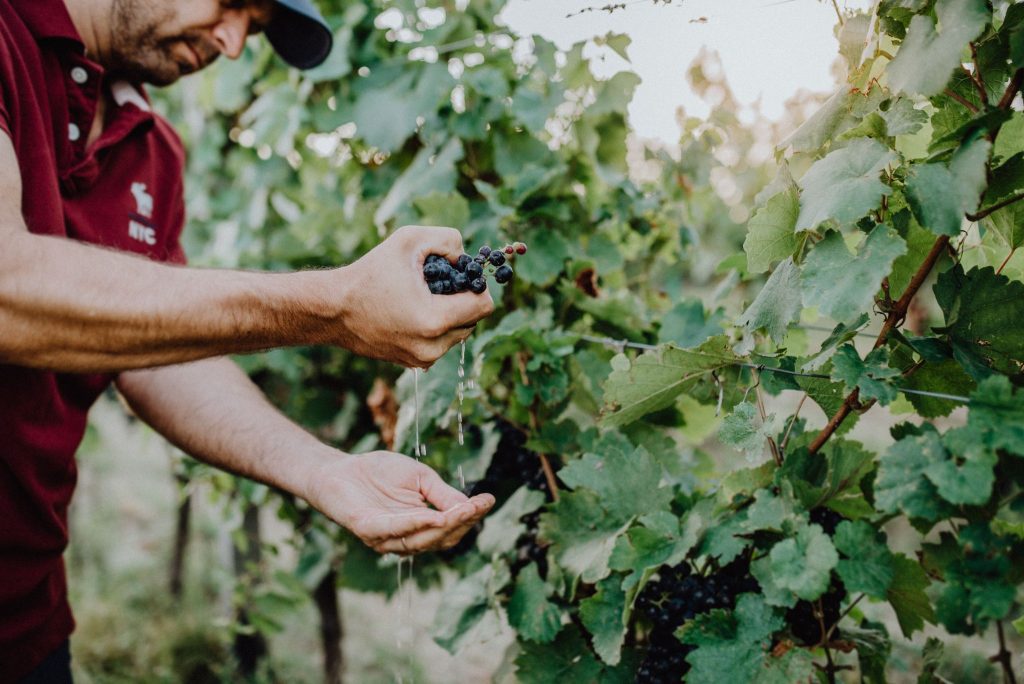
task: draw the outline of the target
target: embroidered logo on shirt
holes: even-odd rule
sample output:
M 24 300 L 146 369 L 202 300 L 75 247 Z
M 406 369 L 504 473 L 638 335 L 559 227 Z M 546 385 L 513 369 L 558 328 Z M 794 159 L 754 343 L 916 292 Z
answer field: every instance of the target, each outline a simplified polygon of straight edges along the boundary
M 129 212 L 129 236 L 134 239 L 150 245 L 156 245 L 156 238 L 155 231 L 150 220 L 153 212 L 153 197 L 149 194 L 145 183 L 135 182 L 131 184 L 131 190 L 136 202 L 136 212 Z

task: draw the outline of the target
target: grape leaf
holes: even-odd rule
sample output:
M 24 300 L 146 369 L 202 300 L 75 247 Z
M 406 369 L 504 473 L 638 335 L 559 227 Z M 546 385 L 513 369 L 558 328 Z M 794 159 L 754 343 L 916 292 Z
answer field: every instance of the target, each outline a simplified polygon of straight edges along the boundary
M 939 275 L 934 291 L 938 302 L 945 315 L 945 328 L 934 328 L 937 333 L 948 335 L 953 344 L 990 361 L 997 370 L 1015 371 L 1024 357 L 1024 336 L 1018 328 L 1024 317 L 1024 283 L 999 275 L 991 267 L 970 269 L 967 273 L 958 265 Z
M 568 682 L 586 682 L 596 684 L 627 684 L 632 682 L 636 663 L 625 661 L 616 668 L 610 668 L 604 665 L 593 656 L 583 636 L 577 628 L 569 626 L 561 632 L 554 642 L 548 644 L 520 643 L 521 651 L 515 661 L 516 668 L 515 679 L 522 684 L 564 684 Z
M 395 67 L 374 69 L 367 78 L 355 80 L 356 92 L 350 116 L 357 126 L 359 136 L 369 145 L 388 151 L 397 149 L 417 129 L 417 117 L 436 110 L 435 104 L 448 97 L 454 81 L 443 64 L 424 64 L 420 69 L 412 70 Z
M 993 376 L 980 383 L 977 389 L 971 396 L 971 402 L 966 429 L 969 433 L 971 442 L 993 451 L 1003 449 L 1019 456 L 1024 456 L 1024 391 L 1015 390 L 1006 377 L 1000 376 Z
M 812 372 L 817 371 L 829 361 L 837 347 L 853 340 L 869 321 L 868 313 L 863 313 L 860 317 L 848 323 L 838 323 L 830 334 L 822 343 L 820 349 L 803 364 L 801 370 Z
M 526 640 L 541 643 L 547 643 L 553 640 L 562 628 L 561 613 L 557 606 L 547 598 L 551 591 L 540 577 L 535 563 L 531 563 L 520 571 L 515 584 L 515 588 L 508 604 L 508 617 L 510 625 L 517 630 L 519 636 Z
M 888 662 L 892 649 L 892 640 L 884 624 L 863 620 L 860 628 L 844 626 L 842 632 L 844 638 L 850 640 L 855 644 L 862 677 L 864 684 L 887 684 L 888 680 L 886 672 Z
M 541 516 L 540 527 L 540 538 L 551 542 L 551 551 L 561 566 L 586 582 L 593 583 L 607 576 L 609 572 L 608 562 L 618 536 L 625 532 L 630 523 L 623 524 L 611 518 L 602 507 L 600 497 L 587 489 L 564 493 L 556 503 L 551 506 L 551 511 Z
M 799 677 L 788 681 L 802 681 L 803 675 L 811 673 L 810 660 L 795 666 L 792 661 L 773 657 L 770 652 L 771 636 L 784 626 L 784 620 L 756 594 L 745 594 L 739 597 L 735 611 L 730 615 L 718 609 L 687 622 L 681 630 L 680 640 L 698 647 L 686 657 L 692 667 L 685 680 L 690 683 L 750 682 L 761 684 L 777 681 L 787 669 Z
M 946 459 L 930 464 L 925 472 L 943 498 L 954 504 L 981 505 L 989 500 L 995 477 L 994 468 L 998 458 L 995 452 L 986 448 L 978 438 L 978 432 L 970 427 L 951 430 L 943 436 L 943 444 L 948 450 Z
M 906 244 L 894 230 L 884 225 L 877 225 L 861 245 L 857 255 L 852 257 L 841 235 L 831 231 L 810 253 L 803 268 L 802 279 L 803 300 L 806 306 L 817 306 L 821 312 L 837 321 L 849 321 L 872 308 L 874 297 L 883 278 L 887 276 L 895 259 L 906 251 Z
M 756 416 L 757 410 L 751 402 L 742 402 L 723 420 L 719 432 L 719 440 L 746 454 L 748 458 L 752 459 L 763 454 L 767 438 L 771 436 L 766 425 L 774 416 L 763 422 Z
M 891 101 L 888 109 L 878 112 L 886 125 L 886 132 L 887 136 L 910 135 L 916 133 L 928 122 L 928 114 L 921 109 L 916 108 L 914 101 L 909 98 L 901 97 Z
M 467 636 L 476 625 L 482 620 L 489 609 L 491 599 L 492 589 L 502 586 L 508 581 L 509 573 L 507 566 L 490 564 L 482 567 L 472 574 L 462 578 L 444 591 L 441 604 L 446 608 L 436 613 L 432 631 L 435 641 L 451 653 L 458 651 L 467 641 Z
M 883 534 L 864 521 L 843 521 L 837 526 L 833 539 L 836 548 L 845 558 L 840 559 L 836 567 L 837 573 L 842 580 L 847 590 L 854 593 L 862 592 L 879 599 L 884 599 L 893 579 L 893 555 L 887 546 Z
M 670 406 L 679 395 L 693 386 L 706 374 L 733 364 L 737 359 L 726 337 L 715 337 L 697 348 L 685 350 L 667 346 L 653 352 L 646 352 L 631 363 L 623 357 L 618 357 L 623 364 L 612 372 L 605 385 L 605 405 L 601 422 L 604 427 L 613 427 L 628 424 L 648 413 Z
M 672 513 L 663 511 L 651 514 L 640 519 L 641 525 L 632 528 L 624 535 L 618 538 L 609 560 L 609 567 L 614 570 L 631 572 L 621 585 L 626 589 L 636 585 L 645 571 L 665 564 L 672 565 L 679 564 L 696 544 L 706 521 L 696 507 L 688 513 L 682 522 Z
M 893 575 L 891 584 L 887 592 L 887 597 L 895 612 L 902 631 L 906 638 L 911 638 L 914 632 L 923 628 L 926 621 L 933 623 L 935 616 L 931 603 L 925 592 L 930 583 L 927 575 L 921 564 L 900 554 L 893 554 Z
M 845 147 L 833 151 L 813 165 L 798 182 L 801 188 L 800 211 L 796 224 L 796 231 L 812 230 L 825 221 L 832 219 L 843 225 L 852 224 L 880 205 L 882 197 L 891 193 L 891 188 L 880 180 L 879 175 L 889 164 L 898 160 L 898 155 L 877 141 L 867 138 L 853 140 Z
M 788 258 L 777 267 L 755 299 L 736 322 L 752 332 L 762 328 L 766 329 L 773 341 L 780 343 L 784 340 L 789 324 L 798 319 L 801 307 L 800 288 L 800 274 L 792 259 Z
M 920 434 L 911 434 L 893 444 L 885 454 L 880 457 L 878 471 L 874 487 L 876 508 L 881 512 L 890 513 L 900 510 L 911 517 L 931 521 L 937 520 L 950 512 L 949 506 L 941 499 L 935 485 L 927 476 L 930 467 L 947 459 L 947 453 L 937 432 L 933 429 L 926 429 Z
M 774 545 L 768 555 L 755 561 L 751 566 L 752 571 L 764 590 L 765 601 L 772 605 L 792 607 L 798 599 L 813 600 L 821 596 L 828 588 L 832 569 L 836 567 L 839 559 L 831 540 L 816 523 L 801 527 L 795 537 L 782 540 Z
M 903 388 L 961 396 L 969 395 L 976 387 L 976 383 L 966 373 L 961 365 L 952 359 L 939 362 L 931 362 L 925 364 L 901 382 Z M 954 409 L 961 405 L 959 402 L 933 397 L 907 394 L 908 399 L 922 417 L 933 418 L 947 415 Z
M 858 124 L 864 116 L 877 110 L 880 104 L 886 97 L 881 88 L 873 88 L 865 95 L 853 92 L 845 85 L 837 91 L 795 131 L 778 145 L 777 149 L 781 151 L 791 147 L 794 152 L 815 152 L 831 141 L 839 138 L 842 134 Z
M 887 71 L 889 86 L 896 92 L 903 92 L 931 97 L 944 89 L 954 69 L 959 67 L 961 53 L 968 43 L 979 35 L 990 19 L 990 13 L 984 0 L 938 0 L 935 10 L 942 33 L 937 30 L 936 21 L 926 14 L 917 14 L 912 19 L 905 38 L 895 59 L 889 65 Z
M 483 528 L 477 539 L 477 547 L 485 556 L 511 551 L 515 546 L 515 541 L 525 530 L 525 525 L 519 520 L 522 516 L 537 510 L 545 503 L 545 496 L 543 492 L 524 486 L 518 488 L 499 509 L 487 516 L 484 520 Z
M 598 583 L 596 593 L 591 597 L 580 602 L 579 607 L 580 618 L 584 626 L 591 633 L 594 649 L 602 661 L 613 666 L 619 664 L 621 657 L 621 651 L 626 632 L 626 596 L 621 586 L 621 577 L 611 576 Z
M 672 497 L 671 487 L 659 487 L 663 468 L 641 447 L 628 455 L 613 451 L 600 455 L 588 453 L 581 458 L 570 462 L 558 472 L 558 477 L 568 486 L 574 488 L 586 488 L 598 494 L 603 509 L 612 520 L 622 523 L 633 517 L 653 512 L 667 506 Z
M 883 406 L 892 402 L 897 397 L 897 390 L 891 381 L 901 375 L 900 369 L 888 367 L 889 354 L 886 348 L 873 349 L 862 361 L 853 344 L 846 344 L 838 349 L 833 358 L 832 379 L 844 382 L 848 390 L 859 389 L 859 396 L 865 399 L 875 399 Z
M 696 298 L 684 300 L 679 302 L 661 318 L 661 324 L 658 339 L 659 343 L 671 343 L 683 348 L 697 346 L 705 342 L 709 338 L 723 333 L 722 321 L 724 312 L 720 309 L 708 317 L 702 301 Z
M 900 234 L 907 244 L 907 251 L 894 262 L 889 277 L 890 296 L 896 301 L 902 296 L 917 271 L 936 241 L 935 234 L 919 225 L 916 220 L 908 219 L 906 225 L 899 229 Z
M 799 213 L 799 196 L 796 188 L 792 187 L 775 195 L 761 208 L 757 210 L 748 222 L 748 231 L 743 247 L 747 257 L 747 268 L 750 273 L 762 273 L 768 270 L 772 263 L 782 260 L 793 255 L 799 243 L 799 239 L 795 231 L 796 220 Z
M 939 235 L 955 236 L 959 234 L 964 220 L 964 214 L 976 210 L 987 183 L 988 160 L 991 143 L 982 137 L 977 137 L 957 150 L 948 166 L 939 163 L 910 166 L 906 188 L 907 199 L 920 225 Z

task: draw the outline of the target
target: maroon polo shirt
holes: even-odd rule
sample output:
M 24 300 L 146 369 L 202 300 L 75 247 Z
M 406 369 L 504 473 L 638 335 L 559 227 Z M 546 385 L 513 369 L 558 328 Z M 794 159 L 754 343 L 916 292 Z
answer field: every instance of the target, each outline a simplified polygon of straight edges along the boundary
M 139 254 L 155 260 L 184 263 L 179 241 L 184 215 L 182 180 L 184 157 L 181 142 L 167 123 L 152 113 L 141 86 L 107 79 L 102 68 L 85 56 L 84 47 L 62 0 L 0 0 L 0 128 L 12 141 L 22 177 L 22 216 L 31 233 L 63 237 Z M 111 381 L 113 376 L 57 373 L 0 365 L 0 682 L 15 681 L 35 667 L 71 633 L 74 624 L 68 602 L 62 553 L 68 542 L 67 510 L 77 478 L 74 454 L 82 438 L 90 406 Z M 86 141 L 100 96 L 109 98 L 102 136 L 87 149 Z M 132 284 L 127 282 L 109 297 L 133 297 Z

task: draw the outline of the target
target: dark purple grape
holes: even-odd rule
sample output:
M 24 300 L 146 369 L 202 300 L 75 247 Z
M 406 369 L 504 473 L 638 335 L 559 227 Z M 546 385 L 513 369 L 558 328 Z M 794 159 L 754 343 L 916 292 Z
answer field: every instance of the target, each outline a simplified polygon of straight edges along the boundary
M 460 272 L 465 272 L 469 264 L 473 262 L 473 257 L 467 254 L 463 254 L 459 256 L 457 261 L 455 265 L 455 269 Z
M 482 256 L 486 259 L 492 251 L 490 247 L 486 245 L 482 245 L 478 250 L 478 254 Z
M 483 266 L 478 262 L 472 261 L 465 267 L 465 275 L 471 280 L 481 277 L 483 274 Z
M 477 277 L 469 282 L 469 290 L 476 294 L 481 294 L 485 291 L 487 286 L 486 281 L 483 277 Z
M 513 270 L 507 263 L 499 267 L 495 272 L 495 280 L 500 284 L 504 284 L 510 281 L 513 276 Z
M 424 265 L 423 272 L 425 279 L 429 282 L 435 281 L 441 278 L 446 274 L 446 268 L 437 262 L 431 262 L 429 261 Z
M 488 256 L 488 260 L 493 266 L 498 267 L 504 264 L 506 260 L 505 255 L 500 251 L 491 251 Z
M 467 290 L 469 285 L 469 281 L 466 275 L 460 272 L 456 272 L 452 278 L 453 287 L 456 292 L 463 292 Z

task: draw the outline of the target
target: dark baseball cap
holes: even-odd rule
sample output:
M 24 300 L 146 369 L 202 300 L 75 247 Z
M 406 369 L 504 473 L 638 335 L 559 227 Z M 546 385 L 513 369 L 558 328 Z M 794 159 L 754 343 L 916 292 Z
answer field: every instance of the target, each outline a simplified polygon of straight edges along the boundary
M 291 65 L 300 69 L 308 69 L 318 66 L 326 59 L 332 48 L 333 36 L 326 22 L 311 0 L 276 0 L 278 8 L 265 33 L 270 43 L 284 60 Z

